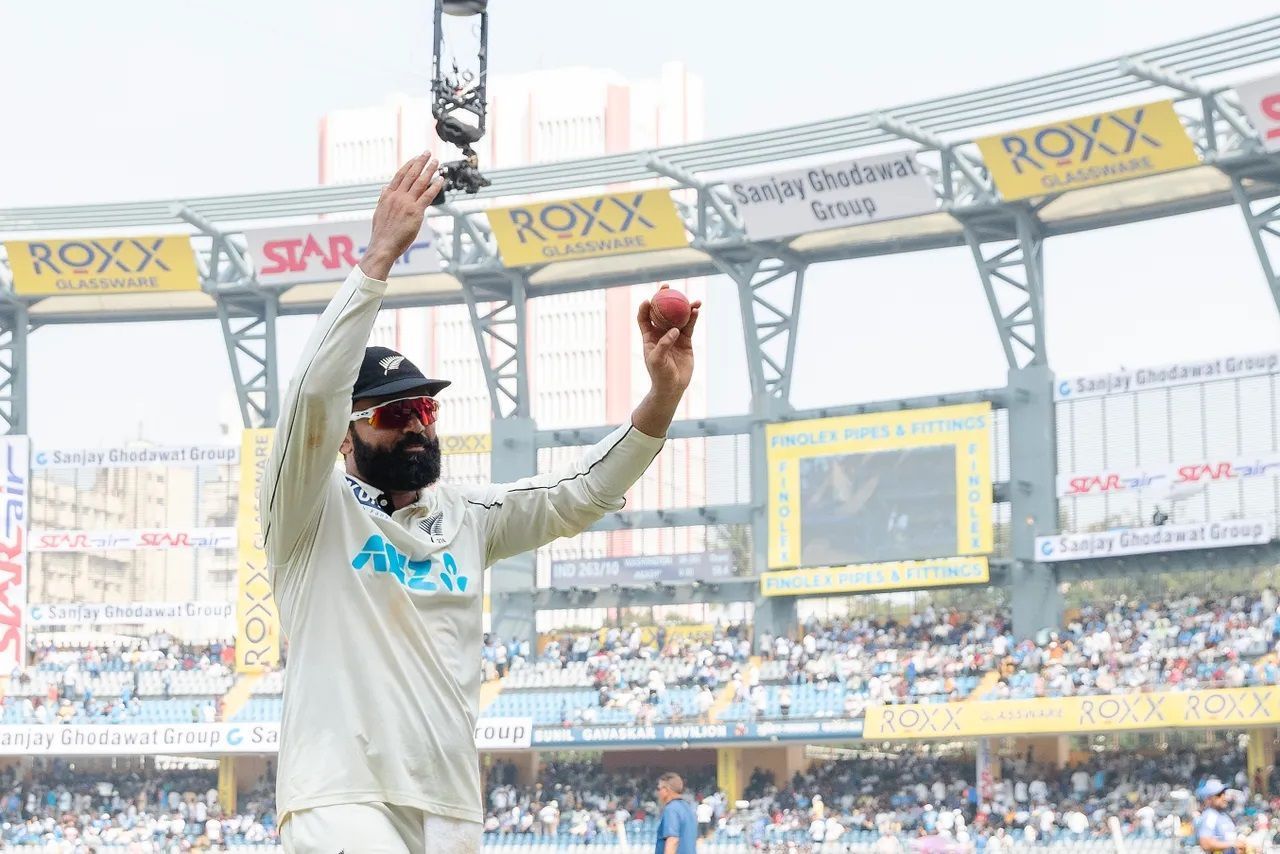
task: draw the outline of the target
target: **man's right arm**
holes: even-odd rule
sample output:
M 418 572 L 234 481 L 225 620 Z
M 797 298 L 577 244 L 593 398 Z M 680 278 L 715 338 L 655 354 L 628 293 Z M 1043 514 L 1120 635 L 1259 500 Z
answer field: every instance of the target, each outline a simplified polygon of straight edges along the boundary
M 259 496 L 261 524 L 269 564 L 276 567 L 291 560 L 302 537 L 318 520 L 324 499 L 326 482 L 334 466 L 338 450 L 350 422 L 352 392 L 392 265 L 409 247 L 421 231 L 426 209 L 442 188 L 442 179 L 437 176 L 438 161 L 426 153 L 404 164 L 381 193 L 373 217 L 369 248 L 320 318 L 305 349 L 302 360 L 285 398 Z
M 679 832 L 668 804 L 662 807 L 659 816 L 657 831 L 657 837 L 664 840 L 664 854 L 677 854 L 679 840 L 678 836 Z
M 349 423 L 352 392 L 367 341 L 374 324 L 387 283 L 367 277 L 359 266 L 353 270 L 320 317 L 306 347 L 283 404 L 259 497 L 265 546 L 271 565 L 281 565 L 291 558 L 299 541 L 319 516 L 327 480 L 335 464 L 337 451 Z

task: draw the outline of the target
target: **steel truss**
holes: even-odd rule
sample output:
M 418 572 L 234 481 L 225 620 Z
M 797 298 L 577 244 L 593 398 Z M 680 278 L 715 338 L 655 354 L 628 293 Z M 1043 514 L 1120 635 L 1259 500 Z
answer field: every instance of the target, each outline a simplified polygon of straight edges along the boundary
M 725 187 L 705 181 L 657 155 L 649 155 L 645 164 L 656 173 L 674 181 L 681 190 L 676 201 L 691 236 L 691 245 L 707 254 L 713 266 L 736 283 L 743 325 L 752 398 L 752 414 L 763 419 L 787 411 L 794 364 L 796 336 L 806 264 L 779 243 L 752 243 Z
M 715 265 L 736 282 L 741 310 L 753 401 L 760 401 L 752 407 L 757 413 L 784 411 L 789 407 L 789 398 L 793 373 L 799 315 L 806 265 L 783 252 L 752 251 L 746 260 L 736 261 L 712 255 Z
M 751 504 L 727 505 L 655 511 L 627 511 L 608 515 L 592 527 L 593 531 L 653 527 L 675 527 L 722 524 L 752 524 L 756 564 L 763 567 L 767 558 L 767 530 L 759 526 L 766 510 L 762 501 Z M 517 593 L 526 609 L 531 601 L 536 609 L 566 609 L 582 607 L 621 607 L 671 604 L 678 589 L 669 585 L 617 586 L 606 589 L 576 589 L 558 590 L 535 588 L 527 583 Z M 802 420 L 838 417 L 930 407 L 989 402 L 996 406 L 1006 406 L 1005 389 L 987 389 L 968 392 L 790 411 L 777 417 L 781 420 Z M 757 579 L 729 579 L 721 584 L 704 584 L 695 588 L 706 601 L 731 602 L 756 600 L 756 625 L 763 631 L 794 618 L 794 600 L 787 597 L 760 598 Z M 669 438 L 680 439 L 719 435 L 757 435 L 766 420 L 755 414 L 712 419 L 693 419 L 673 422 L 668 432 Z M 575 447 L 597 442 L 616 429 L 611 425 L 537 431 L 536 442 L 539 447 Z M 1014 569 L 1013 561 L 997 557 L 991 561 L 993 583 L 1003 583 Z M 993 483 L 996 501 L 1005 501 L 1014 490 L 1010 483 Z M 753 465 L 763 468 L 764 453 L 753 454 Z M 763 487 L 753 494 L 763 495 Z
M 224 295 L 218 302 L 218 313 L 244 427 L 266 427 L 275 425 L 279 412 L 279 392 L 276 367 L 276 337 L 277 299 L 274 293 Z
M 278 291 L 259 286 L 242 244 L 195 211 L 184 205 L 175 208 L 175 215 L 197 229 L 208 246 L 197 246 L 196 261 L 203 289 L 214 296 L 243 425 L 247 428 L 274 426 L 278 417 L 280 398 L 277 367 L 276 324 L 279 308 Z
M 445 269 L 459 281 L 470 316 L 491 401 L 491 415 L 494 420 L 530 417 L 526 344 L 527 314 L 527 271 L 504 268 L 499 258 L 495 239 L 482 214 L 460 212 L 449 204 L 439 208 L 453 219 L 452 240 L 442 242 Z
M 672 436 L 748 432 L 758 444 L 765 422 L 794 417 L 789 400 L 799 310 L 807 263 L 963 243 L 971 250 L 1010 370 L 1007 389 L 975 394 L 1008 407 L 1012 480 L 995 488 L 1013 506 L 1013 559 L 1002 576 L 1015 589 L 1015 612 L 1036 612 L 1023 620 L 1019 635 L 1050 612 L 1056 572 L 1034 562 L 1029 543 L 1055 526 L 1052 378 L 1045 343 L 1043 240 L 1050 235 L 1233 203 L 1242 209 L 1274 299 L 1280 310 L 1280 274 L 1271 254 L 1280 231 L 1280 157 L 1267 155 L 1227 90 L 1203 86 L 1195 78 L 1280 59 L 1280 15 L 1205 36 L 991 90 L 864 115 L 664 149 L 656 154 L 625 154 L 493 173 L 494 187 L 478 199 L 667 179 L 699 257 L 675 262 L 656 276 L 726 274 L 736 283 L 743 316 L 753 399 L 750 415 L 676 424 Z M 1177 109 L 1204 161 L 1230 176 L 1232 194 L 1194 195 L 1149 207 L 1124 208 L 1065 223 L 1048 215 L 1054 196 L 1033 203 L 1002 203 L 973 142 L 953 135 L 972 129 L 1149 93 L 1157 86 L 1181 91 Z M 724 186 L 706 175 L 791 157 L 839 154 L 904 139 L 920 144 L 919 159 L 934 177 L 939 208 L 960 223 L 959 233 L 907 235 L 875 246 L 841 245 L 804 254 L 776 241 L 751 241 Z M 203 288 L 216 302 L 245 424 L 273 424 L 277 409 L 274 321 L 281 308 L 277 292 L 258 284 L 237 240 L 209 224 L 371 209 L 381 187 L 365 185 L 193 200 L 185 209 L 154 202 L 0 211 L 0 227 L 8 231 L 56 231 L 189 222 L 202 234 L 199 258 Z M 484 365 L 492 409 L 495 478 L 532 473 L 538 446 L 580 444 L 604 428 L 538 432 L 531 419 L 525 350 L 528 296 L 627 284 L 656 273 L 626 270 L 530 289 L 535 270 L 505 269 L 482 214 L 443 206 L 440 249 L 446 271 L 460 282 Z M 9 432 L 25 429 L 25 364 L 26 308 L 0 279 L 0 411 Z M 764 505 L 627 513 L 601 526 L 638 527 L 748 519 L 760 526 Z M 495 631 L 500 600 L 525 599 L 502 618 L 519 624 L 531 607 L 531 562 L 503 562 L 494 576 Z M 938 397 L 849 408 L 845 412 L 962 402 Z M 387 301 L 387 308 L 455 301 L 456 296 L 427 295 Z M 537 607 L 572 607 L 559 591 L 537 591 Z M 47 322 L 93 322 L 110 316 L 69 313 Z M 763 453 L 755 453 L 753 488 L 762 485 Z M 170 317 L 197 316 L 201 309 L 178 309 Z M 289 302 L 290 313 L 315 307 Z M 832 409 L 808 417 L 846 414 Z
M 1230 178 L 1233 197 L 1244 217 L 1267 284 L 1276 306 L 1280 311 L 1280 271 L 1272 255 L 1280 238 L 1280 154 L 1266 156 L 1264 147 L 1228 89 L 1207 86 L 1192 76 L 1139 60 L 1129 60 L 1122 63 L 1122 68 L 1137 77 L 1172 88 L 1199 102 L 1198 116 L 1189 116 L 1188 123 L 1193 139 L 1206 162 L 1216 166 Z M 1230 158 L 1222 155 L 1240 152 L 1261 155 L 1253 158 Z
M 495 482 L 509 482 L 537 474 L 536 428 L 531 415 L 527 355 L 527 271 L 507 269 L 501 263 L 494 238 L 482 213 L 462 213 L 450 205 L 442 205 L 439 210 L 452 218 L 452 238 L 441 243 L 445 271 L 458 279 L 468 310 L 490 398 L 492 426 L 491 477 Z M 536 558 L 531 552 L 498 561 L 491 567 L 489 581 L 492 635 L 507 640 L 536 643 L 535 611 L 528 593 L 536 576 Z
M 1034 364 L 1047 364 L 1044 321 L 1043 230 L 1031 207 L 1013 207 L 1006 210 L 965 217 L 963 221 L 965 238 L 973 256 L 1009 368 L 1018 369 Z
M 970 143 L 948 144 L 936 133 L 894 116 L 878 115 L 874 119 L 880 128 L 920 145 L 927 167 L 934 162 L 935 189 L 945 206 L 962 225 L 965 242 L 971 250 L 1010 370 L 1047 362 L 1044 340 L 1043 303 L 1043 229 L 1036 212 L 1057 197 L 1049 196 L 1034 206 L 1026 204 L 1000 204 L 998 193 L 987 170 Z
M 1280 228 L 1280 155 L 1276 155 L 1270 163 L 1250 168 L 1229 171 L 1233 194 L 1243 215 L 1267 285 L 1278 310 L 1280 310 Z
M 492 418 L 496 420 L 511 417 L 530 417 L 526 347 L 527 306 L 524 276 L 514 274 L 506 276 L 505 289 L 462 279 L 462 288 L 471 319 L 490 397 Z
M 0 301 L 0 416 L 4 429 L 0 434 L 21 435 L 27 433 L 27 386 L 26 379 L 28 318 L 26 306 L 22 303 Z
M 1124 58 L 1108 58 L 1010 83 L 899 106 L 888 112 L 942 135 L 977 127 L 1012 126 L 1023 120 L 1052 113 L 1085 112 L 1093 105 L 1118 99 L 1150 97 L 1154 82 L 1133 76 Z M 665 159 L 695 173 L 767 165 L 780 159 L 838 154 L 893 141 L 895 135 L 877 126 L 874 114 L 864 113 L 660 149 Z M 1132 59 L 1178 73 L 1207 76 L 1258 68 L 1280 57 L 1280 15 L 1274 15 L 1140 51 Z M 190 199 L 190 205 L 215 222 L 233 222 L 372 209 L 382 188 L 378 183 L 318 187 L 287 191 Z M 479 199 L 529 195 L 642 181 L 653 176 L 640 157 L 623 153 L 581 160 L 545 163 L 489 173 L 494 185 L 479 193 Z M 175 221 L 166 202 L 145 201 L 108 204 L 0 209 L 0 231 L 53 231 L 160 225 Z

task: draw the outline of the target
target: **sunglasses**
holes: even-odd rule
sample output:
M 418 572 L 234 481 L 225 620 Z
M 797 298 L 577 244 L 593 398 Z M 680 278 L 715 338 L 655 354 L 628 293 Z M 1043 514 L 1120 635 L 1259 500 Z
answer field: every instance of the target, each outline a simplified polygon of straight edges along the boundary
M 390 401 L 368 409 L 352 413 L 350 420 L 355 421 L 367 418 L 374 429 L 403 429 L 414 417 L 425 426 L 433 424 L 437 419 L 440 404 L 434 397 L 420 396 Z

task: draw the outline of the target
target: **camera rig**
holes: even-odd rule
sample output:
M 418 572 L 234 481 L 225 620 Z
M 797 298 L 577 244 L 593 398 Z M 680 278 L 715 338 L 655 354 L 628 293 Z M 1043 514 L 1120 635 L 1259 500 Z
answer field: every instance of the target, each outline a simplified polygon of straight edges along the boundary
M 487 10 L 488 0 L 435 0 L 432 91 L 432 114 L 436 121 L 435 128 L 440 140 L 458 147 L 464 155 L 462 159 L 443 164 L 439 172 L 445 180 L 443 189 L 433 203 L 437 205 L 444 203 L 449 191 L 473 194 L 490 185 L 490 180 L 479 172 L 478 156 L 472 146 L 484 136 L 486 123 L 487 47 L 488 23 Z M 444 15 L 459 17 L 479 16 L 478 72 L 460 71 L 455 60 L 451 71 L 441 71 Z

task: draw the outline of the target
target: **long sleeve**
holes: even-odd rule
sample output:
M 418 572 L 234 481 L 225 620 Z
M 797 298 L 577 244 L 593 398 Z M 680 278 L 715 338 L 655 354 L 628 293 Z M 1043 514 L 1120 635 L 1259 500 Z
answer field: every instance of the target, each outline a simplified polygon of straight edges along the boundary
M 467 496 L 469 503 L 483 511 L 485 542 L 485 566 L 545 544 L 557 538 L 577 535 L 608 513 L 622 509 L 626 491 L 640 478 L 661 449 L 666 439 L 650 437 L 629 424 L 618 429 L 586 452 L 573 467 L 507 484 L 495 484 Z
M 387 284 L 367 277 L 356 266 L 338 290 L 316 324 L 285 397 L 262 484 L 260 499 L 262 529 L 269 563 L 275 567 L 289 561 L 307 528 L 316 524 L 323 505 L 326 481 L 335 466 L 336 454 L 350 422 L 351 397 L 365 349 Z

